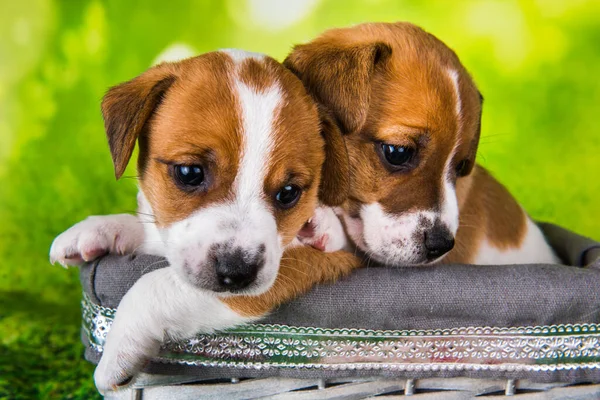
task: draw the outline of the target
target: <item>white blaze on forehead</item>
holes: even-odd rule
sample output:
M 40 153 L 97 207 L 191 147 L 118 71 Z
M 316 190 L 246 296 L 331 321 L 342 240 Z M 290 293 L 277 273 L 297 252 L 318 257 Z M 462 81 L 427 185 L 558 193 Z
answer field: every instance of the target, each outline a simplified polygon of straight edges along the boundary
M 446 71 L 452 84 L 454 90 L 456 125 L 456 142 L 446 161 L 442 177 L 442 189 L 443 187 L 441 210 L 441 220 L 454 235 L 458 228 L 458 203 L 455 188 L 452 182 L 454 171 L 451 169 L 454 167 L 453 162 L 460 143 L 462 127 L 462 103 L 460 95 L 459 78 L 459 72 L 449 67 Z
M 229 55 L 236 65 L 235 70 L 232 75 L 234 90 L 241 108 L 242 130 L 242 146 L 240 150 L 240 164 L 233 188 L 238 202 L 247 205 L 251 204 L 255 206 L 262 203 L 262 195 L 266 173 L 275 140 L 273 129 L 283 98 L 280 86 L 276 83 L 265 90 L 258 91 L 242 82 L 238 77 L 239 67 L 246 59 L 253 59 L 262 63 L 265 58 L 264 54 L 257 53 L 236 49 L 224 49 L 220 51 Z
M 455 112 L 457 120 L 457 133 L 460 133 L 462 129 L 462 104 L 460 95 L 459 82 L 459 74 L 456 70 L 450 69 L 446 69 L 447 73 L 450 78 L 454 91 L 455 95 Z
M 234 189 L 237 199 L 244 202 L 253 201 L 262 202 L 264 182 L 275 141 L 273 127 L 281 104 L 283 100 L 281 90 L 276 84 L 260 93 L 236 79 L 235 85 L 242 114 L 242 144 L 240 162 L 238 173 L 234 183 Z

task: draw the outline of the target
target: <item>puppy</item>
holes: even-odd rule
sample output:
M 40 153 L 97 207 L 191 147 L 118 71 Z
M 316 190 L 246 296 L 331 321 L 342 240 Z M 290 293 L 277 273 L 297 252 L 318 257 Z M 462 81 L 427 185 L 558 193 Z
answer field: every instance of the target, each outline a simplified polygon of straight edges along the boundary
M 360 265 L 359 259 L 346 252 L 324 253 L 301 245 L 295 237 L 314 212 L 318 201 L 329 206 L 340 205 L 346 194 L 348 165 L 343 139 L 336 125 L 319 116 L 318 109 L 298 78 L 274 60 L 266 56 L 232 50 L 210 53 L 176 63 L 161 64 L 130 81 L 109 89 L 101 106 L 117 179 L 123 174 L 137 141 L 139 145 L 139 216 L 121 215 L 89 217 L 57 237 L 51 247 L 50 258 L 65 265 L 77 265 L 106 253 L 126 254 L 136 252 L 166 256 L 171 266 L 144 275 L 129 291 L 120 304 L 95 375 L 96 386 L 102 392 L 128 384 L 149 358 L 156 355 L 164 338 L 176 339 L 230 327 L 255 320 L 279 304 L 307 290 L 316 283 L 335 279 Z
M 454 52 L 432 35 L 409 23 L 373 23 L 342 29 L 331 29 L 307 44 L 296 46 L 283 63 L 298 75 L 318 103 L 332 115 L 345 136 L 351 167 L 349 199 L 337 210 L 353 243 L 373 259 L 392 265 L 417 265 L 437 262 L 487 264 L 534 263 L 559 262 L 541 232 L 505 188 L 475 161 L 480 133 L 482 98 L 473 81 Z M 330 212 L 325 219 L 336 218 Z

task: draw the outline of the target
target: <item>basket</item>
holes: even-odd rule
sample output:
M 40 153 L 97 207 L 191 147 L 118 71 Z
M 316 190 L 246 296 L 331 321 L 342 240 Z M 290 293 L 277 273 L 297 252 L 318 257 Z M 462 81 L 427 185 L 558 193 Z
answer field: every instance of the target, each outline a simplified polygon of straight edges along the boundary
M 159 356 L 153 360 L 129 389 L 113 393 L 106 398 L 180 399 L 248 399 L 252 398 L 329 399 L 395 398 L 409 394 L 417 398 L 489 398 L 502 394 L 526 398 L 600 398 L 600 344 L 600 244 L 550 224 L 541 224 L 545 234 L 565 265 L 517 265 L 495 266 L 453 265 L 413 268 L 364 268 L 331 285 L 320 285 L 304 296 L 277 309 L 261 323 L 243 326 L 214 335 L 199 335 L 184 341 L 166 343 Z M 98 362 L 117 304 L 127 290 L 142 274 L 167 265 L 166 260 L 151 256 L 108 256 L 82 268 L 81 278 L 84 291 L 82 336 L 88 361 Z

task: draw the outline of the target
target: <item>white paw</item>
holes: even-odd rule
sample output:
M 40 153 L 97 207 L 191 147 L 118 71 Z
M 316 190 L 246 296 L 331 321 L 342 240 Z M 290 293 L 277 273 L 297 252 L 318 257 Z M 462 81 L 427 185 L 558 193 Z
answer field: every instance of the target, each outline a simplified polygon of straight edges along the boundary
M 94 373 L 94 378 L 95 384 L 99 392 L 104 395 L 108 392 L 122 389 L 126 387 L 134 381 L 138 373 L 145 365 L 151 357 L 156 355 L 161 347 L 159 341 L 147 340 L 144 342 L 143 338 L 133 341 L 126 338 L 118 338 L 109 334 L 107 340 L 101 359 Z
M 117 214 L 119 215 L 92 216 L 76 224 L 61 234 L 53 241 L 50 251 L 50 262 L 53 264 L 57 262 L 64 266 L 76 266 L 95 259 L 107 253 L 125 254 L 132 253 L 140 246 L 144 238 L 143 227 L 137 217 L 127 214 Z
M 97 388 L 102 393 L 123 388 L 134 381 L 138 373 L 143 369 L 147 362 L 158 355 L 164 339 L 169 338 L 174 340 L 191 337 L 200 332 L 208 333 L 232 327 L 253 321 L 256 317 L 242 316 L 230 308 L 213 293 L 200 290 L 184 281 L 173 267 L 166 267 L 143 275 L 129 290 L 120 302 L 113 322 L 107 335 L 101 359 L 94 373 L 94 377 Z
M 332 252 L 344 249 L 347 245 L 347 240 L 342 223 L 331 207 L 318 207 L 313 216 L 305 225 L 298 234 L 298 239 L 304 244 L 325 252 Z

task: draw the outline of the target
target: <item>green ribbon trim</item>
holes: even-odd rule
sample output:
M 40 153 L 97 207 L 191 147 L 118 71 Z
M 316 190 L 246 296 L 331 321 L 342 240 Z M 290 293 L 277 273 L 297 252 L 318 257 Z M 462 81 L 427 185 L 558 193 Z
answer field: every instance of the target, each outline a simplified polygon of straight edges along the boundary
M 261 324 L 251 324 L 238 327 L 216 334 L 208 335 L 200 334 L 187 340 L 166 343 L 157 361 L 193 365 L 262 369 L 288 367 L 295 368 L 401 370 L 405 371 L 432 370 L 538 370 L 542 371 L 581 368 L 600 368 L 600 324 L 559 325 L 509 328 L 476 327 L 436 330 L 394 330 L 332 329 Z M 84 331 L 92 348 L 100 352 L 117 310 L 96 305 L 84 292 L 82 303 Z

